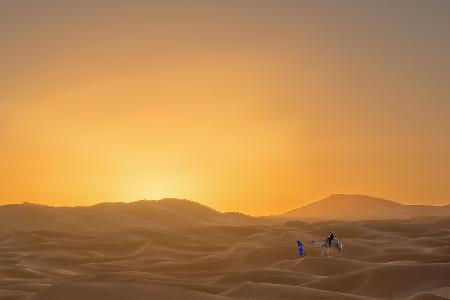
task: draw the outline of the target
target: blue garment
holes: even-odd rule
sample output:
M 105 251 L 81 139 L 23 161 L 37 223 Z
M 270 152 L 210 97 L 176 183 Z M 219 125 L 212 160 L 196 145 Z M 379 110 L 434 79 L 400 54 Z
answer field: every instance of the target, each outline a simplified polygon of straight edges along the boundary
M 303 245 L 301 241 L 297 241 L 299 254 L 302 258 L 305 254 L 303 249 Z

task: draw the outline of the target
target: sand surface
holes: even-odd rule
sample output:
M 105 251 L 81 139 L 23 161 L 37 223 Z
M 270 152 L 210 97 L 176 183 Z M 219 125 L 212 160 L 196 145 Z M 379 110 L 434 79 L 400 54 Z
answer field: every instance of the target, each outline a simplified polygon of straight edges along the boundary
M 108 230 L 95 228 L 72 230 L 0 230 L 0 299 L 24 299 L 45 300 L 60 299 L 113 300 L 118 299 L 297 299 L 369 299 L 373 298 L 390 299 L 445 299 L 450 297 L 450 218 L 435 217 L 396 221 L 385 220 L 349 222 L 340 221 L 313 223 L 293 222 L 268 224 L 251 222 L 247 224 L 239 218 L 238 224 L 221 225 L 211 223 L 180 228 L 133 228 Z M 321 249 L 306 242 L 311 240 L 322 239 L 331 228 L 335 231 L 337 238 L 343 241 L 344 247 L 340 257 L 320 257 Z M 297 256 L 296 239 L 304 240 L 307 255 L 304 259 Z

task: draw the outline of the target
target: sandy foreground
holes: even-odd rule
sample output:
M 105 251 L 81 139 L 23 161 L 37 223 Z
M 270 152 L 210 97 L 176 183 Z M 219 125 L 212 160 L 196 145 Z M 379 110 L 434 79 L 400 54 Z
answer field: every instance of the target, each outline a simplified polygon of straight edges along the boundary
M 373 298 L 450 299 L 450 218 L 442 217 L 392 221 L 327 222 L 309 224 L 301 222 L 291 222 L 267 225 L 261 224 L 243 224 L 232 226 L 212 225 L 172 230 L 133 229 L 109 231 L 105 230 L 72 232 L 53 230 L 39 230 L 3 231 L 0 235 L 0 299 L 66 300 L 77 299 L 184 299 L 368 299 Z M 331 228 L 344 243 L 342 255 L 338 258 L 321 257 L 319 249 L 307 241 L 322 239 Z M 307 256 L 302 259 L 297 256 L 296 239 L 304 240 Z

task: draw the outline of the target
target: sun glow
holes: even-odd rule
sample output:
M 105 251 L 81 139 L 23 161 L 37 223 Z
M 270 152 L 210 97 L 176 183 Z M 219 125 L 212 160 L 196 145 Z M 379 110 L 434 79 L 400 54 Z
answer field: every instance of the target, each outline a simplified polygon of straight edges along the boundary
M 389 11 L 379 11 L 383 18 L 373 16 L 370 9 L 349 16 L 346 5 L 333 6 L 332 16 L 319 5 L 291 2 L 275 7 L 262 5 L 260 10 L 243 3 L 237 11 L 230 3 L 207 3 L 175 6 L 144 2 L 124 8 L 110 3 L 107 9 L 98 3 L 86 7 L 82 4 L 32 4 L 27 8 L 14 2 L 0 4 L 0 33 L 2 37 L 0 79 L 0 202 L 7 203 L 27 201 L 59 205 L 75 205 L 109 201 L 130 201 L 146 198 L 180 197 L 202 202 L 221 210 L 235 210 L 255 214 L 282 212 L 333 193 L 355 193 L 370 194 L 405 202 L 441 203 L 450 197 L 450 190 L 446 178 L 450 177 L 449 104 L 450 90 L 447 83 L 450 68 L 441 55 L 448 52 L 448 18 L 433 18 L 433 22 L 406 26 L 385 26 L 396 22 Z M 434 36 L 412 36 L 409 27 L 421 32 L 436 21 L 443 26 L 433 27 Z M 410 17 L 400 10 L 397 17 L 405 21 Z

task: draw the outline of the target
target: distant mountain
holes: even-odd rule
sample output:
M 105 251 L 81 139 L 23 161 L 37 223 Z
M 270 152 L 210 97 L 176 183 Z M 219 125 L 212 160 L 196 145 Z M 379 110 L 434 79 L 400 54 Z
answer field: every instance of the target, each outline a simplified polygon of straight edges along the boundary
M 54 207 L 27 203 L 0 206 L 0 232 L 11 231 L 44 231 L 51 230 L 79 232 L 84 231 L 134 229 L 174 230 L 202 226 L 247 225 L 259 224 L 264 225 L 284 222 L 289 219 L 308 221 L 335 220 L 363 220 L 386 219 L 399 219 L 429 216 L 450 216 L 450 205 L 440 206 L 405 205 L 384 199 L 361 195 L 349 195 L 337 194 L 278 216 L 262 217 L 254 217 L 234 212 L 222 213 L 197 202 L 181 199 L 144 200 L 128 203 L 118 202 L 97 204 L 92 206 L 68 207 Z
M 316 202 L 307 205 L 287 212 L 279 216 L 304 219 L 309 220 L 362 220 L 385 219 L 402 219 L 418 217 L 433 216 L 450 216 L 450 205 L 442 206 L 405 205 L 385 199 L 362 195 L 334 194 Z
M 91 206 L 75 207 L 53 207 L 28 203 L 0 206 L 0 231 L 21 230 L 62 230 L 71 231 L 110 230 L 136 228 L 159 229 L 175 229 L 208 225 L 226 225 L 250 223 L 256 219 L 242 214 L 230 213 L 222 213 L 196 202 L 182 199 L 163 199 L 161 200 L 144 200 L 128 203 L 117 202 L 111 203 L 102 203 Z

